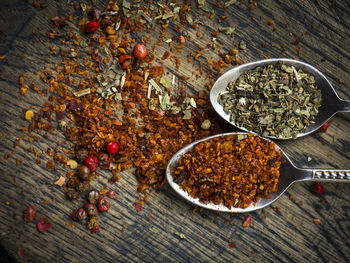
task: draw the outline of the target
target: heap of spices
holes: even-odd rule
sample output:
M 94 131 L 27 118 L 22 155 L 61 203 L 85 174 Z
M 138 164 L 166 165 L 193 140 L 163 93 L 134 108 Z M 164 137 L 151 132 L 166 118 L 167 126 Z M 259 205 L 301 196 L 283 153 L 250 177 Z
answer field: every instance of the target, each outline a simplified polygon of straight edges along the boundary
M 217 137 L 200 143 L 182 157 L 173 171 L 174 181 L 176 183 L 191 196 L 195 198 L 199 198 L 201 202 L 206 203 L 223 204 L 229 208 L 234 207 L 247 208 L 252 202 L 256 202 L 263 198 L 268 198 L 270 194 L 277 191 L 277 185 L 280 174 L 279 170 L 282 158 L 282 152 L 274 143 L 251 134 L 239 134 Z
M 62 63 L 55 64 L 52 71 L 45 71 L 39 75 L 44 87 L 41 91 L 32 83 L 24 83 L 27 79 L 21 78 L 19 90 L 24 97 L 27 92 L 36 92 L 42 95 L 48 94 L 48 99 L 40 110 L 27 114 L 29 125 L 26 129 L 31 140 L 34 132 L 52 133 L 58 126 L 74 149 L 73 155 L 65 151 L 66 156 L 58 153 L 62 146 L 58 143 L 57 150 L 51 152 L 50 168 L 55 169 L 56 164 L 67 164 L 68 158 L 74 162 L 75 171 L 69 171 L 64 182 L 61 186 L 70 200 L 79 200 L 87 196 L 88 203 L 78 205 L 73 214 L 74 220 L 83 221 L 87 216 L 86 226 L 92 233 L 98 231 L 100 227 L 97 216 L 98 210 L 107 211 L 110 205 L 109 200 L 101 199 L 100 206 L 96 207 L 98 198 L 95 192 L 90 192 L 92 180 L 100 180 L 98 174 L 108 169 L 111 174 L 109 183 L 116 183 L 119 179 L 119 172 L 134 167 L 139 184 L 138 191 L 145 195 L 144 200 L 136 203 L 136 210 L 140 212 L 152 188 L 158 188 L 164 184 L 166 180 L 164 175 L 167 163 L 173 154 L 185 145 L 214 133 L 223 132 L 213 120 L 211 110 L 206 107 L 207 94 L 201 92 L 196 95 L 185 91 L 187 77 L 174 73 L 172 82 L 166 79 L 168 73 L 162 65 L 157 65 L 157 56 L 153 53 L 156 45 L 161 45 L 166 28 L 170 21 L 191 26 L 190 9 L 188 5 L 181 6 L 175 3 L 169 6 L 166 14 L 161 6 L 154 3 L 134 4 L 124 1 L 118 5 L 117 1 L 109 1 L 104 10 L 86 6 L 83 17 L 75 23 L 71 16 L 52 18 L 52 29 L 46 33 L 50 40 L 62 50 L 57 57 Z M 226 62 L 222 59 L 208 63 L 207 76 L 211 78 L 230 63 L 236 64 L 239 60 L 235 52 L 230 52 L 230 57 Z M 154 30 L 153 17 L 161 28 L 159 43 L 153 43 L 145 34 Z M 181 61 L 170 48 L 165 59 L 172 54 L 170 58 L 179 68 Z M 179 36 L 179 44 L 184 44 L 186 38 Z M 107 196 L 114 199 L 115 193 L 111 192 Z M 51 47 L 51 54 L 56 56 L 55 49 Z M 198 60 L 205 47 L 196 55 Z M 202 75 L 205 67 L 200 60 Z M 99 198 L 106 198 L 101 190 Z M 219 53 L 219 46 L 215 45 L 215 50 Z M 209 89 L 214 81 L 210 80 Z M 56 114 L 56 119 L 51 115 Z
M 315 77 L 305 72 L 301 69 L 297 70 L 294 66 L 279 63 L 275 65 L 268 65 L 264 67 L 258 67 L 240 76 L 234 81 L 229 83 L 226 91 L 219 95 L 218 100 L 219 104 L 223 106 L 224 113 L 230 115 L 230 119 L 237 127 L 243 127 L 250 131 L 257 133 L 263 136 L 273 136 L 281 139 L 294 138 L 301 132 L 305 130 L 307 126 L 313 123 L 315 117 L 318 113 L 318 109 L 321 105 L 321 92 L 315 82 Z

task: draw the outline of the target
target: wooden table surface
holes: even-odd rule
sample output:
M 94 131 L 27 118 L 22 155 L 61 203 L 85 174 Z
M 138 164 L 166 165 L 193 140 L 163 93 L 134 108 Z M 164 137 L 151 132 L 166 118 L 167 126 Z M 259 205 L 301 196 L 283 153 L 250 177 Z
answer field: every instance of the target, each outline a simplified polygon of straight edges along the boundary
M 24 142 L 13 150 L 14 140 L 23 134 L 20 129 L 28 124 L 22 117 L 22 108 L 39 107 L 48 99 L 30 91 L 24 96 L 19 95 L 18 78 L 22 73 L 31 74 L 35 71 L 41 72 L 44 65 L 51 65 L 44 59 L 48 57 L 50 42 L 44 33 L 50 29 L 50 18 L 56 15 L 65 15 L 70 6 L 67 1 L 39 0 L 48 6 L 43 9 L 32 7 L 32 1 L 14 0 L 1 0 L 0 5 L 0 55 L 5 57 L 0 59 L 0 144 L 0 175 L 0 243 L 16 261 L 35 262 L 350 262 L 350 184 L 324 183 L 325 193 L 322 197 L 310 191 L 311 182 L 296 183 L 276 202 L 262 211 L 251 213 L 252 225 L 247 228 L 241 226 L 246 214 L 231 215 L 202 210 L 192 211 L 194 207 L 177 196 L 167 184 L 158 191 L 151 194 L 150 201 L 143 208 L 141 212 L 137 212 L 134 205 L 137 200 L 137 181 L 132 170 L 121 172 L 121 182 L 109 187 L 117 192 L 118 198 L 110 212 L 103 216 L 100 233 L 91 235 L 82 224 L 74 223 L 72 227 L 64 222 L 72 222 L 70 215 L 75 203 L 67 201 L 62 188 L 52 185 L 57 178 L 69 170 L 61 166 L 57 172 L 46 170 L 45 164 L 50 158 L 45 154 L 39 155 L 43 163 L 35 164 L 36 158 L 27 152 L 30 143 Z M 196 7 L 195 1 L 190 1 L 192 13 L 203 23 L 198 29 L 189 28 L 185 30 L 192 37 L 182 53 L 184 61 L 176 74 L 189 76 L 199 68 L 198 64 L 186 63 L 186 55 L 197 49 L 197 44 L 205 45 L 211 42 L 211 32 L 218 31 L 220 16 L 227 15 L 221 25 L 237 27 L 233 38 L 220 32 L 216 38 L 226 52 L 244 39 L 248 49 L 239 54 L 240 59 L 248 62 L 270 57 L 288 57 L 305 61 L 313 65 L 326 75 L 342 99 L 350 99 L 350 1 L 310 0 L 281 1 L 263 0 L 255 6 L 246 1 L 239 1 L 225 9 L 214 6 L 215 1 L 207 1 L 216 13 L 214 19 L 209 19 L 209 14 Z M 317 133 L 295 140 L 278 142 L 298 167 L 350 169 L 350 113 L 340 113 L 334 116 L 326 133 Z M 24 223 L 21 213 L 28 204 L 36 204 L 39 218 L 44 215 L 52 222 L 52 228 L 42 234 L 38 232 L 34 223 Z M 45 151 L 64 136 L 58 130 L 55 135 L 34 144 L 41 151 Z M 191 77 L 185 84 L 189 91 L 206 89 L 207 79 Z M 160 58 L 167 48 L 166 43 L 153 52 Z M 209 50 L 200 57 L 200 61 L 204 61 L 216 55 Z M 174 72 L 174 65 L 167 60 L 164 65 L 169 71 Z M 17 255 L 20 248 L 26 249 L 22 259 Z M 196 39 L 196 31 L 201 31 L 202 39 Z M 97 1 L 96 6 L 103 6 L 105 1 Z M 313 219 L 320 219 L 320 225 L 314 224 Z M 229 239 L 234 243 L 236 247 L 229 247 Z M 270 19 L 275 20 L 271 26 L 266 22 Z M 175 31 L 169 26 L 169 36 Z M 153 31 L 155 37 L 160 33 Z M 3 156 L 10 154 L 8 160 Z M 102 177 L 108 178 L 107 172 Z

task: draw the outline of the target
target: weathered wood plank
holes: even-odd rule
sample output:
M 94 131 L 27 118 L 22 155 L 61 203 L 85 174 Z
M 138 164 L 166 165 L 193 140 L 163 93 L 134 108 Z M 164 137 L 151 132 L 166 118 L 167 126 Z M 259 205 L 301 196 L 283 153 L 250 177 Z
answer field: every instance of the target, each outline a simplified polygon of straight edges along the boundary
M 41 164 L 35 164 L 36 157 L 26 151 L 30 145 L 26 140 L 11 153 L 14 140 L 21 135 L 20 128 L 28 125 L 21 116 L 22 108 L 28 108 L 33 105 L 39 108 L 46 99 L 29 91 L 25 97 L 18 94 L 18 75 L 25 73 L 36 79 L 32 73 L 52 64 L 43 60 L 48 57 L 50 42 L 43 34 L 49 29 L 49 17 L 65 14 L 69 6 L 66 1 L 44 1 L 48 8 L 40 10 L 21 0 L 0 2 L 1 39 L 0 55 L 7 55 L 0 63 L 0 134 L 0 158 L 1 186 L 0 205 L 0 243 L 17 260 L 17 248 L 26 248 L 24 260 L 28 262 L 229 262 L 350 262 L 350 256 L 350 204 L 349 185 L 325 183 L 326 193 L 324 197 L 314 195 L 310 190 L 310 183 L 296 183 L 275 203 L 263 211 L 269 214 L 264 220 L 262 212 L 251 213 L 253 224 L 248 228 L 240 227 L 245 215 L 218 214 L 208 211 L 189 212 L 194 208 L 180 198 L 166 185 L 153 195 L 140 213 L 135 211 L 134 204 L 137 200 L 137 182 L 132 170 L 121 173 L 121 181 L 112 187 L 117 193 L 119 199 L 114 203 L 110 212 L 103 216 L 100 234 L 91 235 L 81 224 L 65 225 L 66 221 L 71 222 L 70 213 L 79 202 L 68 202 L 62 190 L 55 186 L 49 187 L 60 175 L 67 172 L 67 168 L 59 167 L 57 172 L 48 171 L 45 166 L 49 158 L 43 152 L 55 146 L 57 140 L 65 140 L 60 130 L 46 138 L 42 137 L 34 146 L 40 151 Z M 233 5 L 226 9 L 214 7 L 215 1 L 207 1 L 215 11 L 215 19 L 209 19 L 209 14 L 197 9 L 195 3 L 191 2 L 191 11 L 203 24 L 198 29 L 186 28 L 182 34 L 191 37 L 191 41 L 186 41 L 185 47 L 178 55 L 182 61 L 179 71 L 169 59 L 164 61 L 164 65 L 172 75 L 192 77 L 185 84 L 189 93 L 205 89 L 209 80 L 205 75 L 197 77 L 200 60 L 205 64 L 208 59 L 218 60 L 219 56 L 211 49 L 207 49 L 197 61 L 186 62 L 188 54 L 192 57 L 199 48 L 212 43 L 211 33 L 217 30 L 220 25 L 217 21 L 223 14 L 228 17 L 221 22 L 222 26 L 237 26 L 234 39 L 219 33 L 216 38 L 223 51 L 227 51 L 243 40 L 247 43 L 247 50 L 239 56 L 245 63 L 267 57 L 294 57 L 310 63 L 325 73 L 343 99 L 350 99 L 350 47 L 349 43 L 350 7 L 348 1 L 319 1 L 320 5 L 315 1 L 258 1 L 258 7 L 248 10 L 249 1 L 238 1 L 244 8 L 240 9 Z M 338 168 L 350 168 L 350 118 L 348 112 L 334 116 L 327 133 L 316 133 L 298 140 L 278 142 L 298 167 Z M 33 223 L 23 223 L 22 212 L 27 204 L 36 204 L 39 218 L 44 215 L 49 218 L 53 226 L 47 233 L 38 233 Z M 153 52 L 159 59 L 169 47 L 165 43 Z M 111 176 L 103 171 L 101 180 L 94 182 L 98 189 Z M 170 25 L 167 36 L 179 35 Z M 154 30 L 151 35 L 157 40 L 160 31 Z M 313 223 L 314 217 L 322 220 L 320 226 Z M 39 34 L 35 36 L 31 31 L 40 26 Z M 235 248 L 229 248 L 228 239 L 236 244 Z M 274 19 L 275 23 L 267 26 L 267 19 Z M 22 165 L 16 165 L 16 159 L 24 159 Z M 184 233 L 185 238 L 181 239 L 174 232 Z M 296 36 L 300 37 L 300 43 L 294 46 Z M 10 153 L 11 157 L 5 161 L 4 153 Z M 38 82 L 38 88 L 45 88 L 44 84 Z M 197 30 L 201 32 L 201 39 L 196 36 Z M 103 6 L 105 1 L 98 1 L 98 5 Z M 59 61 L 56 57 L 51 56 L 52 61 Z M 343 79 L 343 84 L 338 83 L 338 79 Z M 296 50 L 302 48 L 299 56 Z M 280 47 L 285 44 L 285 51 Z M 290 200 L 291 194 L 296 199 Z

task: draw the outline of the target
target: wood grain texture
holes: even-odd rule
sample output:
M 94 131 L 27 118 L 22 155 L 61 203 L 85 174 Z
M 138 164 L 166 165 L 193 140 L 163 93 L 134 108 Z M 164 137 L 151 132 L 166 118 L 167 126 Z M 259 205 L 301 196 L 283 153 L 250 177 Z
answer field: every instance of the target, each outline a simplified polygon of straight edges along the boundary
M 310 192 L 310 183 L 296 183 L 275 203 L 262 211 L 251 213 L 253 225 L 248 228 L 240 227 L 245 214 L 230 215 L 205 211 L 189 212 L 194 208 L 179 197 L 166 185 L 151 195 L 150 202 L 144 206 L 142 212 L 136 212 L 134 204 L 137 200 L 137 183 L 132 169 L 121 173 L 121 182 L 110 187 L 116 191 L 119 199 L 112 204 L 112 211 L 102 216 L 100 233 L 91 235 L 82 224 L 66 225 L 66 221 L 71 222 L 70 213 L 81 201 L 73 202 L 67 201 L 62 190 L 52 184 L 59 176 L 67 172 L 67 168 L 59 166 L 56 172 L 46 170 L 45 165 L 49 158 L 44 152 L 49 148 L 55 147 L 57 140 L 64 140 L 64 136 L 59 130 L 47 136 L 37 135 L 40 140 L 33 145 L 40 151 L 41 164 L 35 164 L 36 157 L 26 151 L 31 144 L 24 140 L 13 150 L 13 144 L 16 138 L 23 135 L 19 129 L 28 125 L 21 115 L 23 109 L 35 105 L 37 110 L 46 99 L 30 91 L 24 96 L 19 95 L 17 82 L 20 74 L 25 73 L 34 78 L 33 71 L 41 72 L 44 66 L 49 66 L 59 58 L 51 56 L 52 62 L 48 63 L 50 41 L 45 36 L 45 31 L 49 29 L 49 18 L 66 13 L 70 8 L 66 1 L 42 0 L 48 5 L 45 10 L 35 9 L 23 0 L 1 0 L 0 5 L 0 55 L 6 56 L 0 63 L 0 133 L 4 135 L 0 139 L 0 190 L 0 243 L 17 261 L 34 262 L 350 262 L 350 203 L 349 184 L 325 184 L 326 194 L 321 197 Z M 205 89 L 208 82 L 205 75 L 196 77 L 200 62 L 186 62 L 186 56 L 211 42 L 211 33 L 217 30 L 220 25 L 217 21 L 223 15 L 229 17 L 222 22 L 222 26 L 237 26 L 234 39 L 221 33 L 217 37 L 217 41 L 226 52 L 241 40 L 247 42 L 247 50 L 239 56 L 246 62 L 261 59 L 265 56 L 298 58 L 315 66 L 328 77 L 341 98 L 350 100 L 350 16 L 350 1 L 318 1 L 298 0 L 274 1 L 258 1 L 258 7 L 249 12 L 248 1 L 241 1 L 243 9 L 233 5 L 225 10 L 214 7 L 215 1 L 207 1 L 215 10 L 215 16 L 213 20 L 192 2 L 191 10 L 203 24 L 198 29 L 188 28 L 184 33 L 191 37 L 192 41 L 187 41 L 185 49 L 180 53 L 182 63 L 179 70 L 167 59 L 164 65 L 168 70 L 177 76 L 185 75 L 191 77 L 185 84 L 189 93 Z M 327 133 L 316 133 L 298 140 L 278 142 L 298 167 L 350 169 L 350 113 L 341 113 L 334 116 Z M 46 215 L 54 226 L 46 233 L 38 233 L 34 223 L 23 223 L 22 210 L 30 203 L 36 204 L 39 218 Z M 218 55 L 209 49 L 198 60 L 204 62 L 208 59 L 218 60 Z M 99 189 L 110 175 L 105 171 L 98 182 L 94 182 Z M 160 58 L 168 48 L 165 44 L 154 51 Z M 20 260 L 17 255 L 18 248 L 25 248 L 26 252 L 24 258 Z M 166 36 L 176 35 L 172 28 L 172 22 Z M 32 30 L 40 27 L 38 36 L 33 35 Z M 322 220 L 320 226 L 313 223 L 315 218 Z M 292 44 L 297 36 L 301 39 L 298 45 Z M 275 23 L 267 26 L 267 19 L 274 19 Z M 228 239 L 236 244 L 235 248 L 229 247 Z M 196 31 L 201 31 L 202 39 L 196 37 Z M 154 30 L 153 37 L 158 39 L 159 32 Z M 185 238 L 181 239 L 175 232 L 183 233 Z M 16 159 L 24 160 L 20 165 L 16 165 Z M 37 81 L 39 88 L 45 88 L 44 84 Z M 7 160 L 3 159 L 6 153 L 12 156 Z M 104 1 L 100 0 L 96 5 L 103 6 Z M 300 56 L 296 51 L 301 46 Z M 338 83 L 338 79 L 343 79 L 343 84 Z M 285 52 L 281 49 L 285 43 Z M 296 199 L 290 200 L 291 194 Z

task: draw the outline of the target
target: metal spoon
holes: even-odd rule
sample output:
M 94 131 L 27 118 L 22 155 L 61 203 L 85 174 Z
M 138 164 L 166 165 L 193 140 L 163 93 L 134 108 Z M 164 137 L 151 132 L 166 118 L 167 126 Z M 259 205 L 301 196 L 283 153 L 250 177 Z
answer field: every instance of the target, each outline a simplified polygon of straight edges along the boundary
M 280 62 L 282 62 L 287 65 L 291 65 L 298 69 L 300 68 L 305 72 L 313 75 L 317 84 L 321 91 L 322 95 L 322 100 L 318 115 L 316 117 L 313 124 L 309 125 L 303 132 L 298 133 L 297 138 L 307 135 L 319 129 L 324 124 L 334 115 L 338 112 L 350 112 L 350 101 L 340 99 L 336 93 L 331 83 L 327 79 L 324 74 L 314 67 L 306 63 L 291 59 L 281 58 L 275 58 L 273 59 L 267 59 L 241 65 L 230 70 L 225 73 L 217 79 L 210 92 L 210 100 L 213 107 L 221 117 L 234 126 L 244 131 L 254 132 L 255 131 L 250 131 L 243 127 L 236 126 L 235 123 L 230 121 L 230 116 L 225 113 L 222 106 L 218 102 L 218 96 L 225 91 L 229 83 L 237 79 L 242 74 L 257 67 L 262 67 Z M 274 136 L 265 136 L 272 139 L 281 139 Z M 293 138 L 285 138 L 289 140 Z
M 285 161 L 280 168 L 280 176 L 278 184 L 278 190 L 267 199 L 260 199 L 256 204 L 252 204 L 245 209 L 233 207 L 230 209 L 222 204 L 220 205 L 216 205 L 212 203 L 205 204 L 197 198 L 193 198 L 186 192 L 181 189 L 179 185 L 174 182 L 172 174 L 172 170 L 177 166 L 178 162 L 184 154 L 192 149 L 196 144 L 216 137 L 225 136 L 236 134 L 248 134 L 246 133 L 234 133 L 225 133 L 212 136 L 196 141 L 186 146 L 177 152 L 170 160 L 167 166 L 166 173 L 167 180 L 170 186 L 181 196 L 190 202 L 204 208 L 224 212 L 234 212 L 236 213 L 249 212 L 263 208 L 269 205 L 275 201 L 296 181 L 316 181 L 339 182 L 350 182 L 350 170 L 340 170 L 318 169 L 303 169 L 295 167 L 287 155 L 283 151 L 283 156 Z M 269 141 L 268 139 L 264 139 Z

